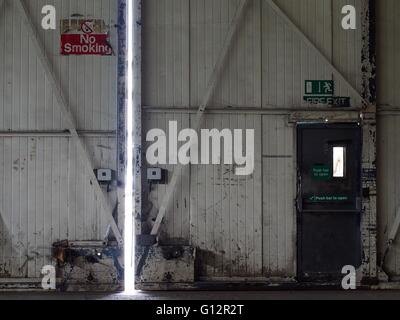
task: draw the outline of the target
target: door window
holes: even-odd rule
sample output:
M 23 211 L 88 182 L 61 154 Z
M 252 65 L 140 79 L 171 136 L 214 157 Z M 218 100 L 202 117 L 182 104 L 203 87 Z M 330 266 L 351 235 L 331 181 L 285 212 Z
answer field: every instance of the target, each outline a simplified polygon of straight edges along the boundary
M 346 147 L 342 146 L 335 146 L 334 145 L 332 154 L 333 158 L 333 177 L 336 178 L 345 178 L 346 176 Z

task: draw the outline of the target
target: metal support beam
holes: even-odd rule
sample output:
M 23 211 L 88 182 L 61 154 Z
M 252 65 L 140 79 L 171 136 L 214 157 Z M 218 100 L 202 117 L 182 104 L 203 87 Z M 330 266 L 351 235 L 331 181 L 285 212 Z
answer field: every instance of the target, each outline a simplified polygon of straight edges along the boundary
M 76 122 L 70 110 L 70 108 L 54 73 L 50 62 L 46 56 L 43 44 L 40 39 L 37 33 L 33 22 L 30 16 L 27 8 L 22 0 L 16 0 L 15 3 L 22 17 L 33 43 L 35 51 L 40 61 L 54 93 L 58 104 L 65 119 L 72 138 L 76 141 L 78 148 L 84 157 L 85 164 L 90 179 L 94 188 L 100 199 L 101 205 L 105 213 L 114 235 L 119 245 L 123 245 L 123 239 L 120 231 L 112 215 L 113 211 L 104 194 L 98 182 L 93 170 L 92 162 L 83 142 L 79 136 L 76 127 Z
M 361 0 L 362 49 L 362 53 L 360 58 L 362 62 L 362 86 L 363 90 L 362 94 L 365 100 L 369 101 L 368 108 L 363 109 L 363 137 L 362 160 L 362 185 L 363 193 L 361 222 L 362 258 L 363 256 L 361 269 L 363 282 L 375 282 L 378 276 L 382 277 L 382 272 L 378 269 L 377 254 L 377 168 L 376 164 L 377 160 L 377 137 L 376 114 L 376 66 L 375 37 L 375 0 Z
M 219 114 L 223 113 L 228 114 L 237 114 L 239 113 L 243 115 L 246 114 L 279 114 L 279 115 L 292 113 L 294 109 L 297 112 L 324 112 L 327 114 L 334 112 L 355 113 L 360 113 L 359 108 L 333 108 L 319 107 L 317 106 L 311 110 L 306 107 L 279 107 L 268 106 L 264 108 L 260 109 L 259 107 L 249 106 L 245 106 L 243 105 L 239 107 L 228 107 L 230 108 L 218 107 L 216 106 L 211 108 L 208 105 L 208 109 L 204 112 L 207 114 Z M 170 113 L 193 114 L 197 114 L 199 108 L 193 107 L 184 108 L 180 107 L 162 107 L 142 106 L 142 110 L 147 113 Z
M 355 96 L 363 103 L 365 107 L 369 105 L 369 102 L 365 99 L 362 96 L 350 83 L 346 78 L 331 62 L 316 46 L 305 34 L 282 10 L 273 0 L 265 0 L 277 14 L 279 16 L 283 19 L 286 24 L 292 28 L 292 29 L 300 38 L 305 44 L 315 51 L 315 52 L 319 57 L 326 65 L 326 66 L 330 68 L 332 73 L 339 78 L 339 80 L 343 82 L 348 88 L 352 93 Z
M 7 137 L 63 137 L 71 137 L 71 133 L 68 131 L 57 130 L 59 131 L 0 131 L 0 138 Z M 116 131 L 78 131 L 79 137 L 97 137 L 116 138 Z
M 204 113 L 209 103 L 220 78 L 228 53 L 232 46 L 234 37 L 239 29 L 240 23 L 246 11 L 246 9 L 250 1 L 248 0 L 241 0 L 235 14 L 218 57 L 207 85 L 205 93 L 199 108 L 195 119 L 195 123 L 193 127 L 196 131 L 199 130 L 203 121 Z M 160 207 L 155 223 L 152 228 L 151 235 L 158 235 L 162 222 L 166 214 L 166 211 L 172 198 L 174 192 L 181 181 L 181 178 L 189 166 L 177 165 L 162 201 Z
M 117 125 L 118 129 L 117 136 L 117 174 L 118 178 L 117 197 L 117 209 L 119 225 L 125 221 L 125 202 L 126 196 L 125 192 L 126 188 L 127 158 L 127 114 L 126 91 L 126 81 L 127 79 L 126 74 L 127 70 L 126 66 L 127 52 L 127 26 L 126 22 L 127 16 L 127 4 L 126 0 L 118 0 L 118 79 L 117 100 Z
M 132 139 L 133 145 L 133 199 L 135 224 L 134 225 L 135 234 L 137 235 L 141 234 L 141 220 L 142 198 L 142 179 L 141 175 L 142 169 L 142 72 L 141 74 L 142 66 L 142 0 L 135 0 L 133 7 L 133 20 L 134 24 L 133 31 L 133 65 L 128 67 L 133 68 L 132 72 L 133 78 L 133 98 L 132 113 L 133 119 L 129 119 L 133 121 L 133 135 Z

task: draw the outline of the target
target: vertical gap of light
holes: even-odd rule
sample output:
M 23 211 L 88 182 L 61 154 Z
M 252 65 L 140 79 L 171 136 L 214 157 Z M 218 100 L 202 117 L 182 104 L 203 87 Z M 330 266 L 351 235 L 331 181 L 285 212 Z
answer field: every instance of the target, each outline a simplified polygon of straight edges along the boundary
M 134 239 L 133 220 L 133 141 L 133 127 L 134 123 L 133 114 L 133 93 L 134 87 L 133 68 L 134 46 L 134 20 L 133 16 L 134 8 L 134 1 L 128 0 L 127 3 L 127 82 L 127 109 L 126 113 L 127 119 L 127 170 L 125 190 L 125 231 L 124 235 L 125 251 L 125 293 L 131 293 L 135 291 L 134 284 L 135 279 L 134 260 L 134 253 L 133 251 L 135 247 Z

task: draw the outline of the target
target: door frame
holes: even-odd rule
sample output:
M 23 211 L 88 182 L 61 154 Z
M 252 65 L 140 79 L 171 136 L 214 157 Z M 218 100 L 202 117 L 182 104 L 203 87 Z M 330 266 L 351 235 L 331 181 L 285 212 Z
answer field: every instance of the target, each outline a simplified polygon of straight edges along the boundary
M 302 276 L 302 272 L 301 268 L 302 264 L 302 256 L 301 252 L 302 244 L 302 226 L 299 207 L 299 201 L 302 201 L 301 194 L 301 176 L 300 163 L 301 165 L 300 157 L 303 144 L 302 137 L 299 133 L 300 130 L 304 128 L 327 129 L 339 129 L 341 128 L 346 129 L 350 128 L 359 129 L 359 136 L 360 144 L 357 150 L 359 162 L 359 174 L 358 189 L 361 203 L 360 212 L 360 254 L 362 255 L 363 251 L 362 232 L 362 221 L 361 217 L 362 211 L 362 203 L 363 199 L 362 194 L 362 162 L 363 140 L 363 127 L 359 122 L 353 121 L 351 122 L 331 122 L 327 123 L 321 122 L 297 122 L 295 128 L 295 140 L 296 146 L 295 148 L 296 154 L 295 158 L 296 162 L 295 166 L 296 170 L 296 197 L 295 201 L 296 223 L 296 278 L 298 282 L 307 282 Z M 360 266 L 363 264 L 360 261 Z

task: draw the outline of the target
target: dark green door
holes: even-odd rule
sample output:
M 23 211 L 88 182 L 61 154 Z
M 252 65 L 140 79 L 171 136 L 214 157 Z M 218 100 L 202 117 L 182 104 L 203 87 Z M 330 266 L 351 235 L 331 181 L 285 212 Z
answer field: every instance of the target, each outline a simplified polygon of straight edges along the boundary
M 297 153 L 298 171 L 297 217 L 298 235 L 298 276 L 301 281 L 339 281 L 343 276 L 340 272 L 344 266 L 351 265 L 358 269 L 361 263 L 361 236 L 360 227 L 361 205 L 361 130 L 358 124 L 299 124 L 297 131 L 298 149 Z

